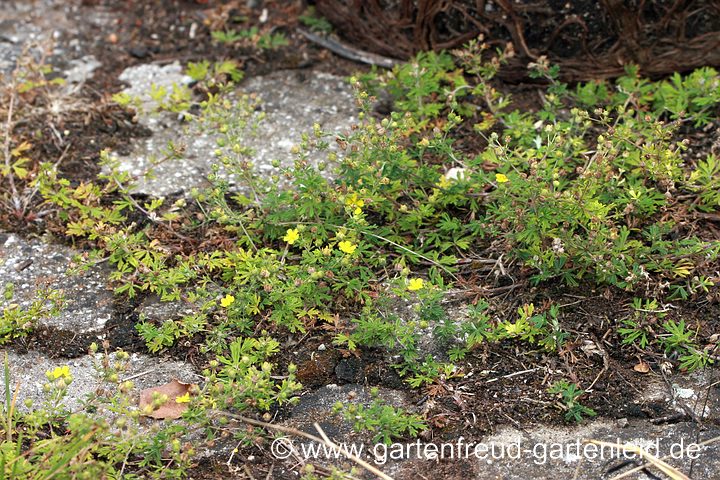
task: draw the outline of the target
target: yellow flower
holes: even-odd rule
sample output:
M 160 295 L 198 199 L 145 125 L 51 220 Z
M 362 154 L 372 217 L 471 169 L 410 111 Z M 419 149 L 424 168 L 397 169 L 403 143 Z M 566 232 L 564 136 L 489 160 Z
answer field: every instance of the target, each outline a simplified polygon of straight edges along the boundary
M 355 192 L 351 195 L 345 198 L 345 204 L 350 207 L 355 207 L 353 212 L 356 216 L 362 213 L 362 208 L 365 204 L 364 200 L 359 198 Z
M 299 233 L 298 229 L 289 229 L 286 231 L 286 235 L 282 239 L 290 245 L 291 245 L 297 240 L 299 239 Z
M 424 280 L 421 278 L 413 278 L 408 281 L 407 288 L 410 291 L 416 291 L 422 289 L 424 286 Z
M 505 183 L 509 181 L 509 178 L 504 174 L 500 173 L 496 173 L 495 178 L 496 182 L 499 183 Z
M 175 402 L 178 403 L 189 403 L 191 399 L 190 394 L 190 392 L 186 392 L 184 395 L 178 396 L 175 398 Z
M 353 254 L 356 249 L 357 247 L 358 246 L 349 241 L 342 241 L 338 243 L 338 248 L 343 252 L 347 254 Z
M 233 304 L 236 298 L 232 295 L 228 294 L 220 300 L 220 303 L 222 307 L 226 308 Z
M 52 372 L 52 376 L 55 380 L 56 379 L 63 377 L 67 378 L 71 376 L 70 370 L 68 366 L 63 366 L 61 367 L 56 367 Z

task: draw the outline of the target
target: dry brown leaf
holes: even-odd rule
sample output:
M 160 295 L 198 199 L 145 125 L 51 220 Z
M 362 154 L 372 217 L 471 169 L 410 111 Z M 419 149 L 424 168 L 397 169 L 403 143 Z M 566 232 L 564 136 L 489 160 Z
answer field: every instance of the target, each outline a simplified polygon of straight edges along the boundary
M 158 419 L 178 419 L 188 407 L 188 403 L 175 401 L 179 397 L 189 395 L 191 390 L 194 386 L 193 384 L 180 382 L 176 378 L 168 383 L 157 387 L 148 388 L 141 391 L 139 405 L 141 412 L 147 405 L 152 405 L 154 392 L 167 395 L 168 399 L 163 405 L 148 414 L 143 413 L 143 415 Z
M 644 374 L 649 372 L 650 371 L 650 367 L 648 363 L 642 360 L 632 368 L 637 372 L 642 373 Z

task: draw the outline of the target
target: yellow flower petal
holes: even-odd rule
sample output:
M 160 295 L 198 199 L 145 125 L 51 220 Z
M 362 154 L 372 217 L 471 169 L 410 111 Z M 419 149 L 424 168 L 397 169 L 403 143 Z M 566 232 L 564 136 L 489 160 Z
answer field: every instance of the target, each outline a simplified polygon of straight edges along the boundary
M 424 280 L 421 278 L 413 278 L 408 281 L 407 288 L 410 291 L 416 291 L 422 289 L 424 286 Z
M 358 246 L 348 241 L 342 241 L 338 243 L 338 248 L 343 252 L 347 254 L 353 254 L 357 247 Z
M 345 201 L 347 205 L 352 206 L 356 206 L 360 207 L 364 206 L 364 200 L 358 198 L 357 193 L 353 193 L 353 194 L 347 197 Z
M 175 398 L 175 402 L 178 403 L 189 403 L 191 399 L 189 391 L 188 393 L 187 391 L 184 395 L 178 396 Z
M 292 245 L 295 241 L 299 239 L 299 233 L 298 229 L 287 229 L 286 234 L 283 238 L 284 241 L 290 245 Z
M 509 181 L 509 178 L 504 174 L 500 173 L 496 173 L 495 178 L 496 182 L 499 183 L 505 183 Z
M 57 367 L 52 371 L 52 375 L 54 379 L 57 379 L 62 377 L 66 377 L 66 378 L 71 376 L 70 370 L 68 366 L 60 366 L 62 367 Z
M 362 212 L 362 208 L 365 204 L 364 200 L 358 197 L 356 192 L 351 195 L 347 196 L 345 200 L 345 204 L 349 207 L 354 208 L 354 215 L 358 215 Z
M 220 303 L 222 307 L 226 308 L 233 304 L 235 300 L 235 297 L 229 294 L 228 294 L 220 300 Z

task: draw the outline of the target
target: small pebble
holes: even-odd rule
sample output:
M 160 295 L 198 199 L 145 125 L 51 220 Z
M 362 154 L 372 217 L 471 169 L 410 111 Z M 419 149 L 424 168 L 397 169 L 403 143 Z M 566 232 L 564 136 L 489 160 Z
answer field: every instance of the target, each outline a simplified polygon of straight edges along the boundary
M 147 57 L 149 53 L 148 49 L 147 48 L 142 46 L 137 46 L 139 47 L 131 47 L 129 50 L 130 55 L 138 59 L 143 59 Z

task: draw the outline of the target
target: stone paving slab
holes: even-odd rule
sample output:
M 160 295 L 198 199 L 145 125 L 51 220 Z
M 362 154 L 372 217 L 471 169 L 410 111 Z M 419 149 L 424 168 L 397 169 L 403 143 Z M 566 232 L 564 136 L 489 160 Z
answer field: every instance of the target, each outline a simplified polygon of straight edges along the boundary
M 18 406 L 26 411 L 24 404 L 26 399 L 31 399 L 35 408 L 41 405 L 46 397 L 43 391 L 43 385 L 47 382 L 46 372 L 62 366 L 69 366 L 73 380 L 69 386 L 63 403 L 71 411 L 82 410 L 82 403 L 99 388 L 115 388 L 115 385 L 103 381 L 97 367 L 102 359 L 99 353 L 94 358 L 89 355 L 74 359 L 50 359 L 41 352 L 29 352 L 23 354 L 7 350 L 10 370 L 10 384 L 12 389 L 19 383 Z M 134 353 L 129 358 L 129 370 L 120 375 L 120 380 L 131 379 L 135 386 L 131 394 L 137 398 L 141 389 L 160 386 L 175 378 L 184 383 L 198 383 L 203 378 L 195 373 L 191 365 L 187 363 Z M 0 385 L 4 385 L 4 369 L 0 367 Z M 4 362 L 4 351 L 0 360 Z
M 250 79 L 239 87 L 238 93 L 256 94 L 261 100 L 260 108 L 266 115 L 255 132 L 248 131 L 243 145 L 253 150 L 252 160 L 258 172 L 268 176 L 277 171 L 272 165 L 274 159 L 284 166 L 291 166 L 295 158 L 291 152 L 292 146 L 300 144 L 302 133 L 311 133 L 316 122 L 323 130 L 336 133 L 348 131 L 358 115 L 351 89 L 344 78 L 326 73 L 290 71 L 279 71 L 268 75 Z M 215 160 L 216 139 L 212 132 L 202 132 L 197 127 L 183 122 L 174 114 L 151 115 L 141 115 L 139 119 L 153 131 L 152 136 L 137 143 L 131 155 L 118 157 L 120 169 L 138 176 L 149 170 L 153 162 L 165 157 L 169 141 L 184 147 L 184 158 L 163 162 L 153 168 L 154 178 L 140 179 L 135 192 L 156 196 L 164 196 L 175 193 L 187 193 L 194 187 L 202 188 L 209 186 L 207 177 Z M 128 68 L 119 78 L 130 85 L 123 92 L 141 97 L 146 108 L 153 103 L 147 95 L 152 84 L 172 88 L 172 84 L 188 83 L 190 78 L 183 75 L 179 63 L 165 66 L 143 65 Z M 318 155 L 311 155 L 309 161 L 317 161 L 322 158 Z
M 68 80 L 72 82 L 83 81 L 88 77 L 84 75 L 78 76 L 77 62 L 91 64 L 92 60 L 87 57 L 87 47 L 80 39 L 80 29 L 77 23 L 79 2 L 63 0 L 0 0 L 0 74 L 6 74 L 12 71 L 18 58 L 25 53 L 29 53 L 36 59 L 50 52 L 52 64 L 63 70 L 67 69 L 75 71 Z M 104 29 L 115 19 L 108 12 L 99 8 L 94 10 L 92 15 L 82 17 L 85 26 L 90 25 Z M 99 66 L 95 64 L 89 67 L 81 67 L 87 72 Z
M 290 409 L 290 417 L 281 424 L 317 435 L 313 424 L 317 422 L 333 441 L 348 448 L 361 448 L 362 458 L 397 480 L 416 479 L 418 472 L 427 472 L 427 478 L 471 478 L 505 480 L 522 480 L 531 479 L 550 480 L 563 479 L 592 480 L 612 477 L 639 465 L 635 457 L 618 447 L 602 447 L 585 444 L 587 440 L 597 440 L 615 444 L 639 446 L 655 456 L 669 456 L 666 462 L 693 478 L 720 478 L 720 442 L 704 446 L 700 443 L 720 435 L 720 429 L 713 417 L 706 417 L 709 423 L 701 425 L 688 420 L 654 423 L 642 418 L 612 420 L 607 418 L 589 419 L 579 424 L 537 426 L 531 418 L 522 428 L 503 426 L 493 433 L 472 441 L 461 436 L 441 441 L 422 436 L 415 440 L 399 441 L 390 445 L 376 444 L 367 433 L 356 434 L 348 422 L 332 412 L 334 403 L 369 403 L 371 398 L 367 387 L 355 384 L 329 385 L 301 396 L 299 403 Z M 708 372 L 671 378 L 672 391 L 689 399 L 703 397 L 712 379 Z M 411 411 L 417 409 L 402 392 L 383 388 L 378 395 L 385 403 L 403 407 Z M 672 392 L 659 384 L 637 402 L 674 402 Z M 286 437 L 282 446 L 291 445 L 296 452 L 302 452 L 311 443 L 296 437 Z M 345 467 L 352 466 L 342 457 L 330 456 L 316 459 L 321 463 Z M 644 480 L 664 478 L 658 471 L 650 469 L 660 477 L 637 473 L 628 478 Z M 708 404 L 715 405 L 717 394 L 710 392 Z
M 620 426 L 608 420 L 596 420 L 582 425 L 565 427 L 505 428 L 475 443 L 466 442 L 461 438 L 451 442 L 433 444 L 445 450 L 445 459 L 417 458 L 418 447 L 405 451 L 412 460 L 403 462 L 388 462 L 383 471 L 398 480 L 410 479 L 420 471 L 426 471 L 435 478 L 479 478 L 487 480 L 552 480 L 563 479 L 586 480 L 609 479 L 641 464 L 633 454 L 616 447 L 589 445 L 584 442 L 591 439 L 616 444 L 640 446 L 656 457 L 666 457 L 666 462 L 691 478 L 708 479 L 720 477 L 720 442 L 703 447 L 698 444 L 720 434 L 720 428 L 713 426 L 700 427 L 696 424 L 685 422 L 676 424 L 654 425 L 642 421 Z M 666 478 L 658 469 L 650 468 L 647 473 L 637 472 L 626 478 L 638 480 Z M 420 452 L 432 452 L 436 447 L 425 448 L 421 442 Z
M 294 158 L 290 152 L 293 146 L 299 144 L 303 133 L 312 133 L 314 123 L 318 123 L 323 131 L 338 133 L 348 132 L 353 124 L 358 122 L 353 90 L 345 78 L 333 74 L 301 71 L 281 71 L 250 79 L 241 86 L 244 91 L 257 94 L 262 102 L 261 106 L 266 115 L 257 135 L 248 138 L 247 145 L 255 150 L 256 167 L 261 171 L 271 171 L 270 162 L 274 159 L 280 160 L 285 166 L 291 165 Z M 311 155 L 309 160 L 318 161 L 318 156 Z M 331 149 L 335 146 L 331 140 Z
M 51 244 L 38 240 L 26 240 L 14 234 L 7 234 L 0 232 L 0 285 L 14 284 L 14 296 L 11 301 L 22 306 L 29 306 L 33 301 L 38 288 L 46 287 L 63 292 L 66 304 L 58 316 L 38 322 L 43 325 L 61 330 L 80 333 L 100 332 L 113 315 L 113 292 L 107 288 L 107 268 L 102 266 L 94 266 L 86 272 L 75 275 L 67 275 L 73 259 L 79 252 L 63 246 Z

